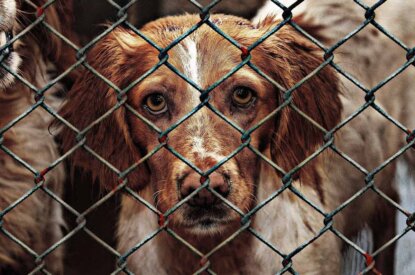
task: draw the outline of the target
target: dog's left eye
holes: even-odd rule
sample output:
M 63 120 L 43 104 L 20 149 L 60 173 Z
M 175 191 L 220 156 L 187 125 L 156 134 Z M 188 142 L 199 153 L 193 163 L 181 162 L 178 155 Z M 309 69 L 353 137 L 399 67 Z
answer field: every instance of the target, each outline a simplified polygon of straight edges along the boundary
M 152 94 L 146 97 L 145 101 L 144 102 L 144 107 L 151 113 L 156 115 L 161 114 L 167 111 L 167 105 L 166 100 L 164 96 L 158 93 L 154 94 Z
M 232 101 L 235 105 L 239 107 L 246 108 L 250 106 L 253 102 L 255 99 L 255 92 L 251 89 L 247 87 L 237 87 L 233 92 L 232 97 Z

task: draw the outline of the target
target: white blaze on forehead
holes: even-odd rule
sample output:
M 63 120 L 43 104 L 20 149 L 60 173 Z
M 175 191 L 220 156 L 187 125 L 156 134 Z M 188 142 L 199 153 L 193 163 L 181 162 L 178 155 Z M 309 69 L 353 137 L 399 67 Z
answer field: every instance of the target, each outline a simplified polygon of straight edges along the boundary
M 208 125 L 207 124 L 211 123 L 205 112 L 206 110 L 203 109 L 194 115 L 194 118 L 188 127 L 191 129 L 191 152 L 197 155 L 197 157 L 203 160 L 207 158 L 212 158 L 218 162 L 224 159 L 226 157 L 220 154 L 219 155 L 220 150 L 219 146 L 212 146 L 212 140 L 206 140 L 205 129 Z M 180 55 L 182 62 L 184 72 L 183 73 L 199 86 L 201 85 L 200 64 L 200 58 L 196 42 L 189 37 L 179 44 Z M 199 92 L 192 88 L 192 96 L 186 100 L 193 103 L 194 107 L 200 103 Z M 206 146 L 206 142 L 210 142 L 210 147 L 214 147 L 210 150 L 207 150 Z
M 183 69 L 182 73 L 198 86 L 202 85 L 200 79 L 201 79 L 199 71 L 200 67 L 199 63 L 200 59 L 198 55 L 197 43 L 189 37 L 184 40 L 177 46 L 178 56 L 181 62 Z M 200 102 L 200 93 L 189 84 L 187 85 L 192 93 L 187 93 L 188 95 L 186 99 L 187 103 L 191 105 L 192 108 L 196 107 Z
M 188 38 L 184 40 L 182 45 L 180 45 L 183 57 L 182 59 L 183 63 L 184 74 L 189 77 L 192 81 L 198 85 L 200 85 L 199 65 L 198 62 L 199 61 L 198 56 L 197 45 L 194 40 Z

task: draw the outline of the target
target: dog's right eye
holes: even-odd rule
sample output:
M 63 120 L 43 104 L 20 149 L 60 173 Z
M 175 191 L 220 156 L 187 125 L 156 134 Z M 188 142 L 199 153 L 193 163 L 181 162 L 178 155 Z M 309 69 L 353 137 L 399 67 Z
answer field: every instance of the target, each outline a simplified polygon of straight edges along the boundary
M 161 114 L 167 111 L 167 105 L 166 100 L 164 96 L 160 94 L 152 94 L 148 96 L 147 96 L 144 102 L 144 107 L 151 113 L 156 115 Z
M 248 108 L 255 100 L 255 92 L 251 89 L 247 87 L 238 87 L 233 91 L 232 98 L 232 102 L 233 102 L 235 106 L 242 108 Z

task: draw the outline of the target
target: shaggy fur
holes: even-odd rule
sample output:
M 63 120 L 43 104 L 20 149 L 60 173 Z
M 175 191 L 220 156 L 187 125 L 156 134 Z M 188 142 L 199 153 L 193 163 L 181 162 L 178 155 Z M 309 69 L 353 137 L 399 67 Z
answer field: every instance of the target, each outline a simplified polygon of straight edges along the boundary
M 80 130 L 92 126 L 85 136 L 84 144 L 114 166 L 110 169 L 84 150 L 77 150 L 72 156 L 72 163 L 92 172 L 105 188 L 112 189 L 120 182 L 120 172 L 135 164 L 139 165 L 126 176 L 129 186 L 164 213 L 185 197 L 183 189 L 197 189 L 204 180 L 187 165 L 164 149 L 142 163 L 140 159 L 159 145 L 158 134 L 123 105 L 110 113 L 106 113 L 117 104 L 117 94 L 102 80 L 87 70 L 76 82 L 62 111 L 62 116 Z M 127 95 L 127 104 L 163 131 L 200 104 L 199 92 L 164 65 L 137 84 Z M 324 140 L 323 133 L 288 106 L 251 134 L 250 145 L 286 171 L 295 167 L 319 148 Z M 282 93 L 264 78 L 245 66 L 212 91 L 209 103 L 244 130 L 251 128 L 283 103 Z M 206 171 L 234 151 L 241 143 L 241 134 L 215 115 L 212 110 L 205 107 L 168 134 L 168 144 L 202 171 Z M 246 147 L 210 175 L 211 187 L 244 212 L 250 211 L 257 203 L 265 200 L 281 187 L 282 175 Z M 317 234 L 324 226 L 324 217 L 287 189 L 252 217 L 251 226 L 265 239 L 287 254 Z M 170 50 L 168 61 L 198 86 L 207 88 L 241 62 L 241 51 L 207 26 L 203 26 Z M 285 88 L 291 87 L 309 74 L 323 62 L 323 52 L 289 26 L 285 26 L 251 51 L 251 62 Z M 333 211 L 365 185 L 365 175 L 329 149 L 292 176 L 293 186 L 325 212 Z M 238 213 L 213 199 L 208 191 L 202 190 L 169 217 L 167 226 L 203 253 L 207 253 L 241 227 Z M 293 93 L 292 104 L 325 129 L 332 128 L 363 104 L 364 94 L 327 66 Z M 88 62 L 106 78 L 123 89 L 159 62 L 159 52 L 128 30 L 117 28 L 98 43 L 88 56 Z M 375 112 L 365 111 L 336 134 L 334 144 L 370 172 L 399 149 L 405 140 L 392 125 Z M 243 233 L 209 257 L 212 270 L 222 274 L 272 274 L 282 269 L 282 258 L 248 232 Z M 128 269 L 139 274 L 188 274 L 196 271 L 204 261 L 163 231 L 128 258 Z M 394 211 L 389 211 L 385 202 L 373 192 L 369 192 L 334 216 L 334 227 L 350 239 L 368 227 L 373 233 L 373 248 L 377 249 L 394 236 Z M 400 64 L 396 50 L 384 51 L 392 46 L 372 28 L 368 28 L 349 42 L 335 59 L 347 69 L 360 69 L 359 79 L 370 88 L 390 72 L 377 62 Z M 334 43 L 365 19 L 356 4 L 333 1 L 308 1 L 310 6 L 293 19 L 325 43 Z M 339 274 L 342 269 L 342 255 L 346 247 L 333 233 L 328 231 L 292 259 L 294 269 L 301 274 Z M 118 250 L 124 254 L 159 228 L 158 216 L 128 196 L 123 196 L 118 227 Z M 279 23 L 279 18 L 265 16 L 252 22 L 234 16 L 216 15 L 210 19 L 241 45 L 249 46 Z M 162 47 L 166 46 L 200 20 L 198 16 L 185 15 L 160 19 L 144 26 L 141 32 Z M 393 199 L 397 199 L 393 184 L 395 166 L 393 162 L 375 176 L 376 186 Z M 399 103 L 386 100 L 386 96 L 380 93 L 377 102 L 397 118 L 410 124 L 405 113 L 409 105 L 398 97 Z M 254 92 L 255 98 L 251 105 L 241 108 L 232 103 L 232 94 L 239 87 L 247 87 Z M 376 268 L 385 274 L 393 273 L 393 247 L 376 258 Z M 156 93 L 164 96 L 167 108 L 163 113 L 155 114 L 149 111 L 147 103 L 149 96 Z M 61 133 L 64 151 L 72 148 L 79 139 L 72 130 L 64 127 Z M 405 78 L 394 86 L 402 99 L 410 96 L 401 85 L 408 85 L 410 78 Z M 104 114 L 106 118 L 97 124 L 90 124 Z M 393 142 L 383 143 L 385 137 L 397 137 Z
M 2 224 L 5 229 L 38 254 L 42 253 L 62 237 L 63 218 L 60 205 L 44 192 L 39 189 L 2 218 Z M 42 27 L 38 26 L 14 43 L 14 53 L 3 62 L 37 88 L 42 88 L 54 77 L 57 71 L 61 71 L 75 61 L 69 57 L 72 52 L 55 36 Z M 48 129 L 52 117 L 44 109 L 38 108 L 3 134 L 2 145 L 40 172 L 59 157 L 58 149 Z M 35 186 L 34 181 L 35 176 L 27 169 L 0 150 L 0 209 L 4 210 Z M 34 92 L 4 70 L 0 68 L 0 128 L 5 126 L 35 103 Z M 0 233 L 0 274 L 27 274 L 36 266 L 34 257 L 19 245 Z M 0 18 L 7 19 L 1 21 L 0 32 L 12 31 L 16 35 L 23 30 L 36 19 L 36 10 L 26 2 L 5 0 L 0 0 Z M 76 43 L 76 39 L 69 30 L 71 23 L 67 14 L 71 14 L 71 1 L 59 1 L 45 10 L 46 22 Z M 59 166 L 46 174 L 44 185 L 59 196 L 62 195 L 64 178 L 63 166 Z M 62 247 L 44 258 L 45 269 L 54 274 L 63 274 Z M 53 95 L 63 88 L 61 84 L 57 84 L 46 92 L 46 102 L 55 108 L 60 105 L 60 100 Z M 37 0 L 31 2 L 39 6 L 43 5 L 46 1 Z

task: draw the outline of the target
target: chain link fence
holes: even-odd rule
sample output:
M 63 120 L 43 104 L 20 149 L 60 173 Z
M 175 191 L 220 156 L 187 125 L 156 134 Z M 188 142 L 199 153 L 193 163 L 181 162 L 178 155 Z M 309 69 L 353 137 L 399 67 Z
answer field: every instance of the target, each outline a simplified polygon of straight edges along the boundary
M 30 89 L 35 97 L 35 103 L 24 112 L 12 118 L 0 128 L 0 150 L 33 175 L 33 187 L 17 200 L 0 210 L 0 232 L 3 238 L 8 238 L 26 251 L 31 257 L 35 267 L 29 274 L 50 274 L 44 260 L 64 245 L 71 247 L 70 240 L 78 240 L 80 234 L 94 243 L 94 249 L 104 252 L 106 259 L 116 259 L 116 267 L 111 270 L 111 274 L 131 274 L 127 262 L 128 258 L 162 232 L 166 232 L 200 258 L 200 269 L 193 271 L 198 274 L 203 273 L 215 274 L 215 267 L 210 264 L 209 257 L 244 232 L 249 232 L 273 251 L 276 259 L 282 262 L 283 269 L 274 271 L 278 274 L 297 274 L 292 259 L 327 232 L 331 232 L 345 243 L 350 248 L 365 259 L 366 267 L 360 271 L 364 274 L 376 273 L 373 259 L 389 248 L 405 235 L 412 234 L 415 227 L 415 215 L 386 194 L 376 186 L 376 176 L 386 167 L 394 162 L 415 144 L 415 132 L 409 129 L 377 104 L 375 96 L 379 90 L 415 63 L 414 49 L 405 44 L 376 21 L 376 12 L 386 1 L 379 1 L 370 6 L 359 0 L 355 0 L 349 5 L 359 5 L 365 18 L 360 25 L 330 47 L 325 46 L 322 42 L 309 34 L 293 20 L 292 11 L 304 1 L 298 1 L 290 6 L 285 6 L 278 1 L 271 1 L 282 10 L 282 21 L 257 41 L 247 47 L 243 46 L 226 33 L 210 19 L 212 9 L 226 1 L 215 0 L 203 5 L 194 0 L 187 1 L 200 15 L 200 22 L 195 25 L 166 47 L 161 47 L 144 35 L 130 20 L 139 25 L 148 19 L 139 19 L 140 10 L 133 7 L 140 1 L 120 2 L 109 0 L 104 2 L 116 11 L 114 22 L 86 43 L 83 47 L 79 47 L 47 22 L 45 14 L 52 5 L 59 5 L 59 1 L 49 0 L 39 6 L 28 1 L 36 11 L 36 19 L 23 30 L 13 37 L 9 37 L 7 43 L 0 48 L 0 66 L 14 76 L 17 82 L 21 83 Z M 138 113 L 125 101 L 128 92 L 161 66 L 166 66 L 199 92 L 201 101 L 191 112 L 164 131 Z M 279 89 L 283 95 L 284 102 L 251 129 L 244 130 L 209 103 L 209 93 L 244 66 L 248 66 Z M 190 195 L 165 213 L 160 212 L 151 202 L 145 200 L 129 186 L 126 176 L 160 150 L 167 150 L 188 165 L 202 177 L 203 184 Z M 283 175 L 282 180 L 282 187 L 248 212 L 239 209 L 209 186 L 209 175 L 244 149 L 248 149 Z M 242 217 L 240 229 L 209 252 L 204 254 L 169 227 L 169 217 L 204 187 Z M 286 171 L 266 157 L 256 148 L 250 144 L 250 135 L 285 108 L 291 108 L 321 131 L 324 135 L 324 144 L 290 171 Z M 95 138 L 88 135 L 89 130 L 122 106 L 159 134 L 159 145 L 141 159 L 122 172 L 86 145 L 86 140 Z M 129 29 L 159 51 L 160 60 L 152 69 L 123 89 L 112 83 L 87 63 L 86 54 L 104 37 L 119 26 Z M 284 25 L 289 25 L 324 52 L 324 62 L 310 74 L 292 87 L 286 89 L 251 62 L 251 52 L 268 38 L 277 33 Z M 202 26 L 207 26 L 241 51 L 241 63 L 208 88 L 203 89 L 172 65 L 169 61 L 169 51 Z M 240 134 L 241 141 L 240 146 L 224 159 L 206 171 L 201 170 L 168 144 L 168 135 L 202 108 L 208 108 Z M 315 75 L 329 66 L 361 90 L 361 96 L 364 102 L 357 110 L 332 129 L 326 129 L 314 121 L 293 104 L 292 98 L 297 89 Z M 365 184 L 359 192 L 330 212 L 326 212 L 293 186 L 293 177 L 296 173 L 326 150 L 333 152 L 342 158 L 365 176 Z M 49 89 L 66 77 L 72 72 L 79 69 L 91 71 L 117 93 L 118 102 L 102 116 L 83 129 L 77 129 L 59 115 L 59 110 L 51 106 L 45 99 Z M 251 220 L 259 210 L 284 192 L 291 192 L 316 211 L 321 214 L 321 229 L 315 236 L 292 251 L 280 251 L 276 245 L 270 242 L 251 226 Z M 369 171 L 363 167 L 350 156 L 341 151 L 335 144 L 335 134 L 352 120 L 368 109 L 376 111 L 406 135 L 406 144 L 374 169 Z M 37 88 L 2 61 L 10 54 L 10 47 L 36 26 L 50 32 L 72 49 L 77 61 L 43 87 Z M 373 26 L 403 50 L 406 60 L 400 67 L 372 88 L 366 86 L 335 62 L 335 52 L 367 26 Z M 406 217 L 406 227 L 396 232 L 396 236 L 374 251 L 366 251 L 353 241 L 348 238 L 334 226 L 333 218 L 366 192 L 374 192 L 391 207 Z M 39 171 L 5 145 L 3 136 L 37 109 L 42 109 L 56 120 L 73 131 L 76 136 L 76 145 Z M 96 201 L 90 200 L 87 206 L 75 207 L 49 189 L 44 183 L 50 173 L 70 157 L 77 150 L 85 150 L 109 168 L 119 180 L 117 186 L 112 191 L 103 193 Z M 5 224 L 6 216 L 13 215 L 18 206 L 37 192 L 42 192 L 59 204 L 72 221 L 64 236 L 45 250 L 37 252 L 17 237 Z M 115 206 L 114 200 L 119 194 L 123 194 L 144 205 L 158 217 L 160 227 L 139 243 L 131 244 L 130 250 L 123 254 L 116 250 L 111 234 L 101 232 L 100 226 L 94 225 L 94 221 L 102 225 L 106 222 L 99 218 L 90 218 L 99 210 L 111 211 L 114 217 L 109 220 L 111 230 L 116 221 L 117 210 L 111 209 Z M 90 192 L 83 187 L 69 187 L 67 191 L 73 196 L 78 192 Z M 132 19 L 127 16 L 129 11 L 133 13 Z M 82 255 L 82 251 L 70 251 Z M 92 263 L 86 258 L 86 266 Z M 81 40 L 87 41 L 86 34 Z M 75 208 L 85 208 L 82 212 Z M 95 188 L 95 193 L 102 193 Z

